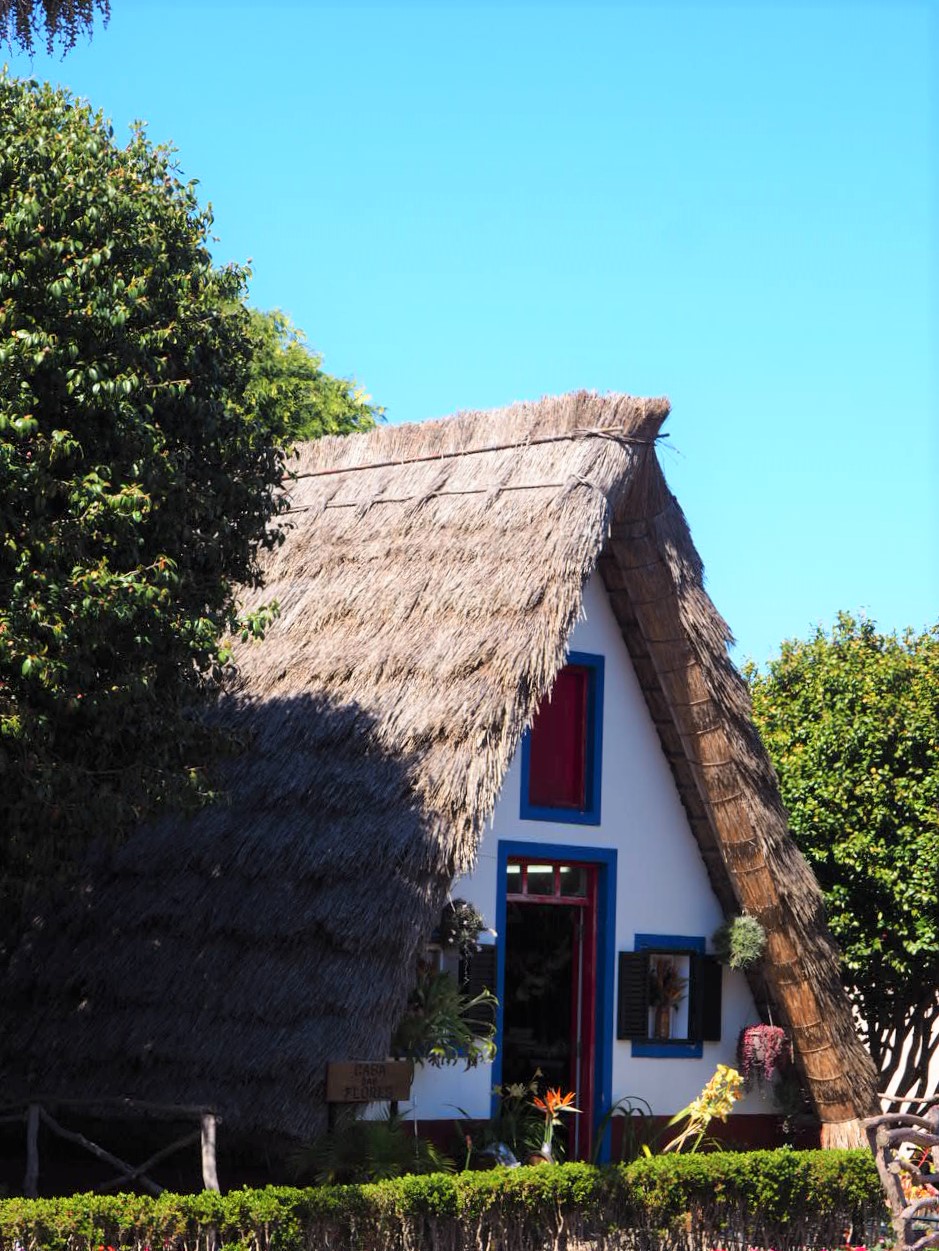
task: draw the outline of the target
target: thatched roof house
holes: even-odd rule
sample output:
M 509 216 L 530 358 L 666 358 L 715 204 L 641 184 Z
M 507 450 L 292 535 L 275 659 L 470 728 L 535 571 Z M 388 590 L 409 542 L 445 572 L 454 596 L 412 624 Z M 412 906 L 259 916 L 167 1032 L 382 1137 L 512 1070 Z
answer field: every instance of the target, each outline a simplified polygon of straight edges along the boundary
M 852 1137 L 855 1119 L 874 1110 L 874 1072 L 854 1033 L 817 885 L 790 838 L 771 768 L 750 721 L 745 687 L 727 657 L 728 630 L 703 589 L 702 568 L 680 509 L 666 486 L 654 449 L 668 402 L 581 393 L 304 446 L 289 490 L 291 531 L 267 562 L 264 600 L 278 600 L 282 613 L 264 643 L 238 652 L 239 677 L 222 710 L 248 744 L 223 780 L 228 797 L 187 822 L 167 819 L 91 865 L 80 905 L 63 917 L 45 917 L 18 958 L 18 991 L 41 1011 L 19 1010 L 6 1022 L 2 1077 L 7 1102 L 15 1098 L 125 1098 L 216 1107 L 229 1127 L 306 1137 L 322 1124 L 325 1061 L 383 1055 L 407 993 L 415 961 L 454 875 L 468 869 L 523 731 L 561 667 L 587 579 L 599 570 L 713 888 L 726 913 L 750 912 L 770 935 L 763 987 L 792 1031 L 796 1054 L 830 1142 Z

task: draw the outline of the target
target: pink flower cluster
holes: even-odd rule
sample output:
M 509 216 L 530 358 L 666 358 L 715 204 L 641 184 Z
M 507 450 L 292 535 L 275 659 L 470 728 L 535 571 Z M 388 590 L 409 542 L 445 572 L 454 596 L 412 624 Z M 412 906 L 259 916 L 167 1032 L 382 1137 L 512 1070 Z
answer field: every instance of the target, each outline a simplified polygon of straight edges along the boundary
M 747 1089 L 751 1088 L 754 1081 L 771 1083 L 775 1078 L 791 1061 L 791 1049 L 785 1030 L 778 1026 L 762 1024 L 745 1027 L 738 1038 L 738 1064 Z

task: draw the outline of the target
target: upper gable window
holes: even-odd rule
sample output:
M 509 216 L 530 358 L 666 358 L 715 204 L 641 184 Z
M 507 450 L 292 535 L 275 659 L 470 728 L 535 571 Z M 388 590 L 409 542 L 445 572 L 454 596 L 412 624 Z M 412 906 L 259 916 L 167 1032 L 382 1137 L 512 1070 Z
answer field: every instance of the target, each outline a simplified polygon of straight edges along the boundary
M 541 703 L 522 745 L 522 781 L 521 818 L 599 825 L 602 732 L 603 656 L 571 652 L 567 665 L 559 671 L 549 696 Z

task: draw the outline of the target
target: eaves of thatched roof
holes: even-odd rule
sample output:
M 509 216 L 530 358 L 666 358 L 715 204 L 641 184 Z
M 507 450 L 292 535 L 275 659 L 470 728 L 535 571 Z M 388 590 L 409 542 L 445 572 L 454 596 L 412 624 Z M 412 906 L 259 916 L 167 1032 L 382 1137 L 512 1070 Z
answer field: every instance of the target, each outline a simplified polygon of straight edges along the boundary
M 454 875 L 469 868 L 522 732 L 562 663 L 587 579 L 599 568 L 716 893 L 728 914 L 745 909 L 762 920 L 770 938 L 764 983 L 757 986 L 792 1028 L 797 1057 L 832 1143 L 874 1108 L 874 1071 L 853 1030 L 817 885 L 791 840 L 771 769 L 749 717 L 746 689 L 727 657 L 728 630 L 703 590 L 702 570 L 681 511 L 663 480 L 654 447 L 668 402 L 581 393 L 498 411 L 320 441 L 302 448 L 289 487 L 289 534 L 267 559 L 265 587 L 247 605 L 277 599 L 281 613 L 263 644 L 243 647 L 221 714 L 249 744 L 222 779 L 228 797 L 184 823 L 166 819 L 91 864 L 79 903 L 38 926 L 20 952 L 7 1002 L 43 1006 L 17 1012 L 0 1057 L 0 1076 L 8 1098 L 136 1099 L 213 1107 L 232 1127 L 305 1136 L 322 1124 L 324 1067 L 329 1059 L 383 1055 L 408 988 L 413 961 Z

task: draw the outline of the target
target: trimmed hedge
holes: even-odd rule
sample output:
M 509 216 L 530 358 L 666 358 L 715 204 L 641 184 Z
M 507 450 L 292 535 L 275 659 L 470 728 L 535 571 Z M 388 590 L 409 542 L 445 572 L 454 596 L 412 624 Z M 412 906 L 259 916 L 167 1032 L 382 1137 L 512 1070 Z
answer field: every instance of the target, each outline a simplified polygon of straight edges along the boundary
M 152 1197 L 84 1195 L 38 1200 L 0 1200 L 0 1251 L 208 1251 L 221 1246 L 237 1251 L 409 1251 L 531 1251 L 548 1246 L 562 1251 L 580 1244 L 627 1251 L 707 1251 L 734 1246 L 772 1248 L 776 1251 L 843 1246 L 849 1233 L 853 1243 L 874 1242 L 887 1215 L 873 1157 L 866 1151 L 781 1151 L 659 1156 L 605 1169 L 579 1163 L 449 1175 L 409 1176 L 368 1185 L 296 1189 L 287 1187 Z

